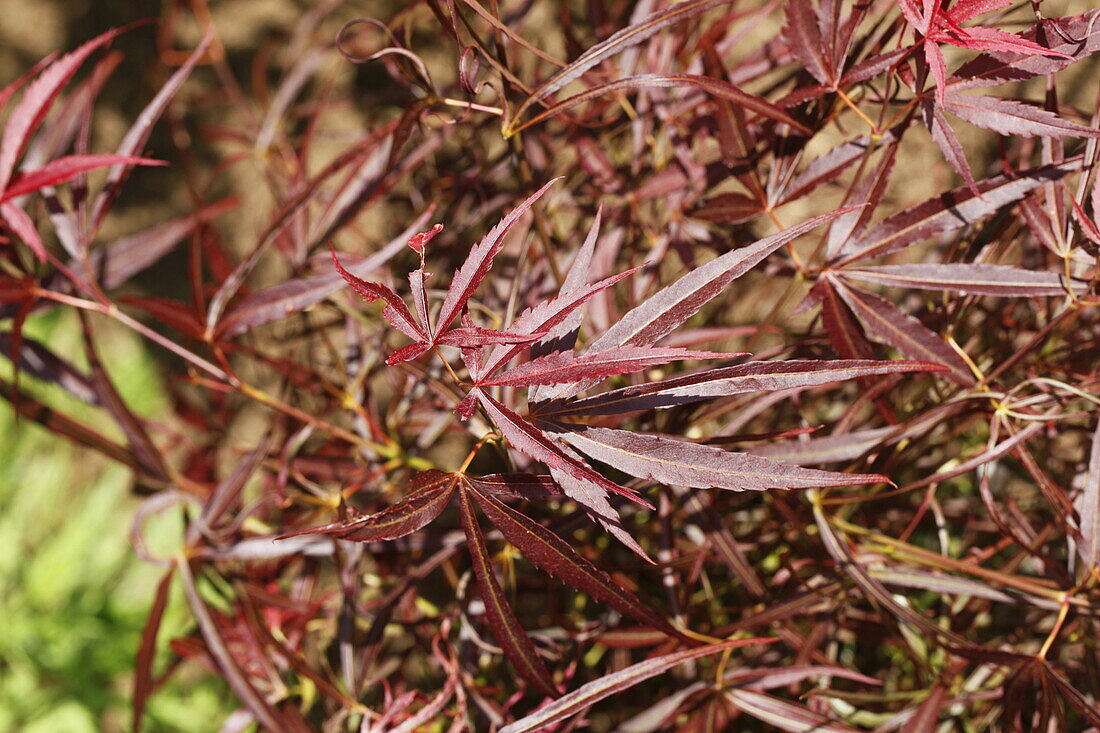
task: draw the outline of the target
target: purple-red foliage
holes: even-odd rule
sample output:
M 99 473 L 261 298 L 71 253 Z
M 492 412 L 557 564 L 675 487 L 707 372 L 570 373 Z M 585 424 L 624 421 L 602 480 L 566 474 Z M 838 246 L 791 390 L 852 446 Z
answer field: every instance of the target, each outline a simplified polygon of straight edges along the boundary
M 196 626 L 170 650 L 224 678 L 249 718 L 268 730 L 567 730 L 588 720 L 596 730 L 935 730 L 949 718 L 983 730 L 1079 730 L 1099 725 L 1100 396 L 1100 97 L 1095 96 L 1100 12 L 1021 21 L 1008 0 L 586 2 L 582 5 L 425 0 L 388 17 L 329 29 L 330 2 L 303 16 L 292 43 L 257 57 L 254 79 L 278 79 L 274 94 L 236 79 L 214 28 L 165 82 L 112 154 L 89 150 L 95 98 L 118 59 L 72 81 L 121 30 L 41 63 L 0 92 L 5 119 L 0 145 L 1 345 L 17 376 L 0 390 L 22 415 L 129 466 L 146 501 L 133 537 L 142 554 L 144 517 L 180 503 L 187 544 L 169 560 L 135 662 L 134 729 L 159 681 L 155 650 L 171 584 L 180 583 Z M 95 328 L 107 319 L 137 332 L 161 355 L 175 413 L 166 432 L 130 411 L 102 364 L 112 358 Z M 132 169 L 171 161 L 194 206 L 175 219 L 120 238 L 99 234 Z M 58 308 L 81 312 L 87 369 L 21 334 L 30 313 Z M 257 233 L 227 221 L 240 195 L 228 170 L 257 169 L 271 197 Z M 54 408 L 20 384 L 20 374 L 53 383 L 115 424 L 123 440 Z M 182 245 L 187 258 L 178 280 L 150 294 L 142 272 Z M 388 89 L 339 86 L 335 80 L 366 60 L 388 73 Z M 196 133 L 182 149 L 145 150 L 163 117 Z M 329 117 L 353 107 L 365 108 L 358 130 L 334 128 Z M 952 70 L 941 43 L 970 53 Z M 198 581 L 220 577 L 217 605 Z M 333 156 L 314 154 L 333 138 L 347 140 Z M 186 91 L 199 75 L 206 86 L 201 103 Z M 988 132 L 958 137 L 957 119 Z

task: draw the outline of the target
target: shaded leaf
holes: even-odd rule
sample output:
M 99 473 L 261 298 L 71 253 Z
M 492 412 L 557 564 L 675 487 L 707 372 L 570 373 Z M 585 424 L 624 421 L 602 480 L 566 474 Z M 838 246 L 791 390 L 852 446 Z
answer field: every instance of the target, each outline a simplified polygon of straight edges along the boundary
M 671 361 L 693 359 L 732 358 L 744 354 L 727 354 L 658 346 L 612 348 L 595 352 L 590 351 L 578 357 L 570 353 L 558 353 L 536 358 L 518 365 L 496 377 L 488 378 L 478 382 L 478 386 L 525 386 L 539 384 L 554 384 L 574 382 L 583 379 L 598 379 L 614 375 L 632 373 Z
M 563 493 L 550 476 L 521 473 L 501 473 L 479 476 L 467 476 L 466 480 L 477 492 L 489 495 L 527 500 L 537 500 L 555 496 L 559 496 Z
M 510 544 L 516 547 L 533 564 L 573 587 L 604 603 L 625 615 L 683 641 L 690 641 L 639 600 L 635 595 L 623 588 L 608 575 L 581 556 L 561 538 L 520 513 L 506 506 L 489 496 L 475 492 L 474 497 L 487 517 Z
M 461 519 L 479 590 L 484 601 L 487 618 L 495 636 L 507 657 L 524 678 L 541 693 L 553 698 L 559 695 L 542 660 L 511 609 L 497 580 L 483 535 L 474 513 L 467 487 L 459 485 Z

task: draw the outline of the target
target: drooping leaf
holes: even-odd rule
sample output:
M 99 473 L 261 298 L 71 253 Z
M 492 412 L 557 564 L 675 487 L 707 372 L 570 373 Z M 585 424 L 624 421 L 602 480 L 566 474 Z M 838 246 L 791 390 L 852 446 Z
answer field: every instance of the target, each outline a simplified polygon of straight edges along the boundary
M 158 583 L 150 610 L 143 628 L 134 664 L 134 675 L 132 701 L 133 730 L 141 731 L 147 701 L 154 688 L 153 665 L 157 646 L 156 640 L 168 603 L 168 598 L 175 569 L 173 565 L 165 574 Z
M 669 654 L 641 662 L 588 683 L 520 720 L 502 728 L 500 733 L 533 733 L 584 711 L 597 702 L 660 674 L 683 662 L 745 646 L 770 643 L 776 639 L 764 638 L 748 638 L 728 641 Z
M 478 587 L 484 602 L 486 616 L 493 633 L 508 659 L 528 682 L 541 693 L 552 698 L 558 697 L 558 693 L 544 664 L 508 603 L 497 580 L 483 534 L 475 516 L 468 489 L 460 484 L 459 497 L 462 523 Z
M 575 588 L 603 602 L 625 615 L 674 637 L 687 641 L 684 636 L 638 599 L 635 595 L 623 588 L 608 575 L 581 556 L 568 544 L 556 535 L 520 513 L 504 505 L 490 496 L 475 492 L 473 496 L 487 517 L 510 544 L 516 547 L 533 564 Z
M 996 296 L 1023 297 L 1063 295 L 1067 292 L 1061 276 L 1055 273 L 1027 270 L 1010 266 L 986 264 L 957 263 L 953 264 L 925 264 L 870 266 L 859 268 L 845 268 L 842 272 L 845 277 L 868 281 L 896 287 L 928 289 Z
M 750 490 L 787 489 L 889 482 L 885 477 L 874 474 L 846 474 L 798 467 L 743 453 L 737 453 L 659 435 L 639 434 L 613 429 L 579 425 L 567 425 L 561 434 L 562 439 L 590 457 L 636 477 L 665 484 L 698 488 L 719 488 L 737 491 Z
M 707 370 L 624 388 L 567 403 L 551 404 L 540 408 L 539 415 L 600 415 L 676 406 L 720 397 L 757 391 L 770 391 L 815 386 L 845 380 L 884 374 L 926 371 L 941 371 L 943 367 L 928 362 L 853 360 L 789 360 L 772 362 L 748 362 L 733 366 Z
M 487 274 L 497 253 L 501 250 L 505 236 L 520 218 L 559 178 L 555 178 L 547 183 L 513 210 L 491 229 L 481 241 L 472 248 L 464 263 L 454 275 L 442 306 L 436 326 L 439 331 L 445 330 L 461 311 Z

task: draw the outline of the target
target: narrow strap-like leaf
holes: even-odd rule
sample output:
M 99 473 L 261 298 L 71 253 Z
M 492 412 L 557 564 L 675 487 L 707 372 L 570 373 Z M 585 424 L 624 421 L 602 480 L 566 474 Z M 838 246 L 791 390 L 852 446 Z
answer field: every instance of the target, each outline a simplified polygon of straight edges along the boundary
M 944 376 L 965 387 L 973 384 L 974 378 L 965 361 L 937 334 L 926 327 L 917 319 L 905 313 L 887 299 L 838 282 L 837 291 L 866 330 L 867 335 L 896 349 L 907 357 L 939 363 L 949 368 Z
M 739 710 L 781 730 L 793 733 L 803 733 L 810 731 L 817 733 L 859 733 L 857 729 L 801 705 L 763 693 L 747 689 L 734 688 L 725 691 L 725 697 Z
M 444 331 L 461 311 L 487 274 L 493 263 L 494 258 L 503 246 L 503 238 L 519 219 L 559 178 L 555 178 L 547 183 L 504 217 L 479 243 L 472 248 L 466 260 L 455 274 L 443 302 L 436 326 L 437 331 Z
M 487 517 L 510 544 L 516 547 L 531 563 L 575 588 L 605 603 L 621 613 L 676 638 L 686 641 L 688 639 L 660 617 L 633 594 L 620 586 L 606 573 L 581 556 L 568 544 L 556 535 L 522 514 L 506 506 L 490 496 L 475 492 L 474 497 Z
M 1078 513 L 1080 517 L 1081 540 L 1078 546 L 1078 550 L 1087 569 L 1091 570 L 1100 565 L 1100 423 L 1098 423 L 1091 442 L 1091 448 L 1084 488 L 1078 503 Z
M 683 323 L 700 309 L 703 305 L 723 291 L 731 282 L 742 275 L 784 244 L 824 223 L 831 221 L 850 209 L 840 209 L 815 217 L 744 247 L 726 253 L 693 270 L 628 312 L 589 347 L 589 351 L 597 351 L 615 346 L 631 345 L 638 346 L 651 345 Z
M 489 378 L 479 382 L 479 386 L 525 386 L 539 384 L 556 384 L 574 382 L 584 379 L 601 379 L 605 377 L 636 372 L 675 360 L 725 358 L 731 358 L 744 355 L 696 351 L 670 347 L 647 346 L 643 347 L 616 347 L 579 356 L 568 353 L 551 354 L 525 362 L 493 378 Z
M 280 539 L 306 534 L 322 534 L 341 539 L 360 542 L 370 542 L 387 541 L 406 536 L 422 528 L 435 519 L 449 503 L 454 493 L 460 477 L 456 474 L 447 474 L 437 471 L 424 472 L 419 484 L 415 484 L 416 490 L 403 501 L 378 513 L 352 520 L 334 523 L 284 535 Z
M 979 294 L 983 295 L 1027 297 L 1038 296 L 1065 295 L 1067 291 L 1060 274 L 1019 268 L 1004 265 L 959 263 L 955 264 L 923 264 L 872 266 L 860 268 L 847 268 L 842 271 L 843 276 L 891 286 Z
M 520 720 L 502 728 L 499 733 L 533 733 L 584 711 L 597 702 L 658 675 L 683 662 L 745 646 L 772 643 L 776 639 L 762 638 L 747 638 L 728 641 L 712 645 L 682 651 L 646 660 L 588 683 Z
M 1017 201 L 1034 188 L 1067 175 L 1081 166 L 1081 159 L 1077 157 L 1059 163 L 1036 167 L 1010 175 L 1000 175 L 977 182 L 977 194 L 967 186 L 960 187 L 886 218 L 843 246 L 838 266 L 891 253 L 921 241 L 959 229 L 995 212 L 1007 204 Z
M 839 381 L 884 374 L 926 371 L 941 371 L 944 367 L 928 362 L 910 361 L 836 360 L 788 360 L 771 362 L 751 362 L 678 376 L 663 380 L 619 389 L 569 403 L 551 404 L 539 409 L 539 416 L 601 415 L 677 406 L 727 396 L 756 391 L 772 391 L 821 385 Z
M 510 607 L 496 578 L 483 534 L 475 516 L 468 489 L 463 485 L 459 486 L 459 497 L 462 523 L 478 587 L 484 602 L 487 620 L 506 656 L 525 679 L 543 694 L 553 698 L 559 695 L 542 660 Z
M 787 489 L 889 482 L 884 476 L 873 474 L 851 474 L 817 470 L 777 462 L 757 456 L 727 451 L 713 446 L 697 444 L 664 436 L 632 433 L 626 431 L 589 426 L 567 425 L 561 434 L 562 438 L 578 450 L 595 459 L 639 478 L 652 480 L 665 484 L 699 488 L 719 488 L 738 491 L 747 490 Z
M 532 93 L 515 112 L 515 120 L 531 105 L 552 95 L 604 60 L 644 41 L 663 29 L 696 16 L 729 0 L 687 0 L 657 12 L 639 22 L 615 32 L 605 40 L 591 47 L 566 66 L 558 71 Z

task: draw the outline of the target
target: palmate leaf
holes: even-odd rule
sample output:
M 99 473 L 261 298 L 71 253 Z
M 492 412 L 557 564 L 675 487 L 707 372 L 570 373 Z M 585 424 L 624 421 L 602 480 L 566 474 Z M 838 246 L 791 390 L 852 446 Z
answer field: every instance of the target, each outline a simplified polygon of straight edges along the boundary
M 534 733 L 585 711 L 593 704 L 660 674 L 683 662 L 746 646 L 771 643 L 777 639 L 765 638 L 748 638 L 728 641 L 665 655 L 641 662 L 588 683 L 520 720 L 502 728 L 499 733 Z
M 590 457 L 636 477 L 666 484 L 697 488 L 719 488 L 736 491 L 819 487 L 889 482 L 886 477 L 875 474 L 850 474 L 810 469 L 780 463 L 749 454 L 730 452 L 713 446 L 697 444 L 667 436 L 635 433 L 614 429 L 571 424 L 560 426 L 562 439 Z
M 458 488 L 462 523 L 471 557 L 477 584 L 483 599 L 487 618 L 495 636 L 508 658 L 524 678 L 541 693 L 550 697 L 557 697 L 558 693 L 542 660 L 510 607 L 496 578 L 485 540 L 473 510 L 469 489 L 463 485 Z

